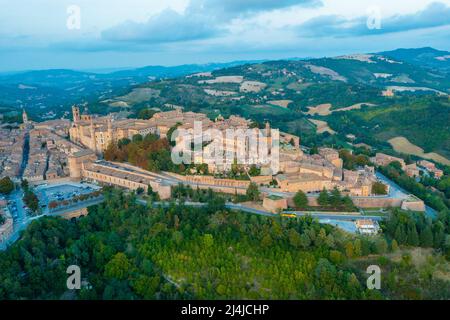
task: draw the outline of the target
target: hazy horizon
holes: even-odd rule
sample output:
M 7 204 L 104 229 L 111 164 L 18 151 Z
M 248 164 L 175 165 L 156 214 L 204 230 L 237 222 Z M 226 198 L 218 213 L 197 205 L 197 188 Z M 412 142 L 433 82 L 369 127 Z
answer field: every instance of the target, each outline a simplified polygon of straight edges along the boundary
M 0 72 L 13 72 L 31 70 L 60 69 L 82 70 L 129 69 L 147 66 L 171 66 L 255 60 L 273 60 L 295 58 L 334 56 L 346 54 L 387 51 L 399 48 L 411 48 L 430 47 L 441 49 L 449 48 L 448 41 L 450 34 L 450 0 L 411 0 L 406 4 L 383 0 L 379 0 L 375 3 L 369 0 L 354 1 L 348 0 L 335 1 L 329 0 L 249 0 L 245 1 L 229 0 L 225 2 L 217 0 L 167 0 L 159 2 L 140 0 L 130 0 L 126 3 L 119 0 L 99 0 L 94 2 L 86 0 L 70 1 L 35 0 L 14 2 L 6 0 L 0 0 L 0 6 L 4 9 L 0 13 Z
M 341 55 L 364 54 L 371 54 L 386 51 L 392 51 L 390 50 L 380 50 L 376 52 L 346 52 L 334 55 L 306 56 L 296 56 L 281 58 L 250 59 L 246 60 L 233 60 L 213 61 L 209 61 L 197 63 L 171 64 L 150 64 L 131 66 L 112 66 L 100 68 L 44 68 L 26 69 L 8 70 L 0 71 L 0 74 L 12 74 L 19 73 L 36 71 L 59 70 L 67 70 L 80 72 L 104 74 L 127 70 L 131 70 L 149 67 L 176 67 L 186 65 L 198 65 L 219 64 L 223 64 L 239 62 L 248 62 L 265 61 L 288 60 L 303 60 L 321 58 L 326 58 L 335 57 Z M 440 48 L 430 47 L 433 49 L 440 51 L 445 51 L 450 52 L 450 48 Z M 394 48 L 391 50 L 404 49 L 410 49 L 410 50 L 426 48 L 427 47 L 416 47 L 412 48 Z

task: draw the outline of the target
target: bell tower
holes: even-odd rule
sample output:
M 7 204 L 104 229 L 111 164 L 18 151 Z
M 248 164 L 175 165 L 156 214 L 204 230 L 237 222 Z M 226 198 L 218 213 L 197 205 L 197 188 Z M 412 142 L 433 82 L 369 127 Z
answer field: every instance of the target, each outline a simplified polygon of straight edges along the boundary
M 80 118 L 80 108 L 77 106 L 76 105 L 72 106 L 72 108 L 73 120 L 75 124 L 79 122 Z
M 24 124 L 28 124 L 29 121 L 28 116 L 24 108 L 23 111 L 22 116 L 23 122 Z
M 269 121 L 266 121 L 265 128 L 265 133 L 267 137 L 270 137 L 271 135 L 271 129 Z

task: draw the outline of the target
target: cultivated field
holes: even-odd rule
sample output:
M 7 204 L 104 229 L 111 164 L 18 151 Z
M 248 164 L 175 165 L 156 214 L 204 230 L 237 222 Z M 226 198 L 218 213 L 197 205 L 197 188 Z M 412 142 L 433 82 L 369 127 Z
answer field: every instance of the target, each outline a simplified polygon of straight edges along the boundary
M 325 67 L 313 65 L 314 64 L 309 64 L 304 67 L 308 68 L 311 72 L 325 76 L 327 76 L 331 78 L 333 80 L 346 82 L 348 80 L 345 77 L 340 75 L 340 74 L 333 70 Z
M 390 90 L 401 92 L 406 91 L 416 92 L 417 91 L 431 91 L 439 94 L 440 95 L 447 95 L 446 93 L 438 90 L 426 87 L 415 87 L 397 86 L 388 86 L 387 89 Z
M 268 104 L 277 106 L 285 108 L 287 108 L 289 104 L 293 102 L 292 100 L 275 100 L 273 101 L 267 101 Z
M 209 95 L 221 97 L 219 96 L 231 96 L 236 94 L 236 92 L 230 91 L 226 91 L 210 89 L 204 89 L 204 92 L 208 94 Z
M 305 113 L 309 115 L 317 115 L 324 116 L 328 115 L 332 113 L 329 109 L 333 106 L 329 103 L 325 103 L 327 104 L 321 104 L 313 107 L 309 107 L 309 111 Z
M 364 105 L 371 106 L 375 106 L 375 104 L 367 103 L 359 103 L 351 106 L 338 109 L 330 111 L 333 112 L 348 111 L 356 109 L 362 109 L 360 108 Z
M 243 76 L 219 76 L 221 77 L 216 77 L 215 79 L 205 80 L 201 80 L 197 82 L 200 84 L 207 84 L 226 83 L 242 83 L 244 78 Z
M 313 107 L 309 107 L 309 111 L 305 114 L 312 115 L 316 115 L 325 116 L 329 115 L 334 112 L 348 111 L 356 109 L 360 109 L 364 105 L 371 106 L 375 106 L 374 104 L 368 103 L 359 103 L 346 107 L 333 110 L 331 110 L 332 106 L 329 102 L 325 104 L 321 104 Z
M 387 141 L 391 144 L 395 151 L 402 153 L 418 156 L 426 159 L 430 159 L 435 161 L 446 165 L 450 165 L 450 161 L 444 157 L 436 153 L 424 153 L 424 150 L 408 141 L 405 137 L 396 137 Z
M 113 107 L 128 107 L 131 105 L 142 102 L 147 101 L 153 97 L 159 97 L 161 91 L 151 88 L 136 88 L 126 95 L 122 96 L 113 99 L 102 101 L 108 104 Z
M 331 134 L 335 134 L 336 132 L 329 127 L 327 122 L 325 121 L 313 119 L 309 119 L 309 121 L 310 121 L 316 125 L 317 129 L 316 128 L 317 133 L 322 134 L 320 133 L 328 132 Z
M 267 85 L 264 83 L 256 81 L 245 81 L 241 84 L 240 88 L 240 92 L 250 92 L 257 93 L 264 89 Z

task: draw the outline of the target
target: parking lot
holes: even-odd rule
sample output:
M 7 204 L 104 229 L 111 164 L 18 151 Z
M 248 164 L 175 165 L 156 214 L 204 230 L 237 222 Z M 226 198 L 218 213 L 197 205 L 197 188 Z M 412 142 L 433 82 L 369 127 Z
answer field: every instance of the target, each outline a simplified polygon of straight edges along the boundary
M 45 211 L 49 203 L 54 202 L 60 202 L 74 198 L 83 195 L 89 194 L 100 189 L 100 187 L 91 184 L 83 183 L 63 183 L 65 184 L 51 185 L 44 185 L 38 186 L 35 190 L 38 197 L 41 208 Z
M 30 214 L 31 210 L 26 207 L 22 200 L 23 196 L 23 192 L 19 192 L 15 191 L 9 198 L 7 202 L 8 208 L 14 220 L 19 219 L 23 219 L 24 215 L 26 214 Z

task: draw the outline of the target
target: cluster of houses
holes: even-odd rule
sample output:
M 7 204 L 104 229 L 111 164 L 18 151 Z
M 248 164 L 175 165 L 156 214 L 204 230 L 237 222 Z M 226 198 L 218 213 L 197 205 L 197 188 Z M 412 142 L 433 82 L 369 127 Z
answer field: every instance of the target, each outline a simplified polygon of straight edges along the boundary
M 384 166 L 388 165 L 393 162 L 398 162 L 401 166 L 402 170 L 410 177 L 419 177 L 421 171 L 426 174 L 431 175 L 436 179 L 440 179 L 444 174 L 443 170 L 437 168 L 435 164 L 427 160 L 421 160 L 411 164 L 407 165 L 403 159 L 389 155 L 381 153 L 377 153 L 375 157 L 371 158 L 372 162 L 379 166 Z
M 25 132 L 20 129 L 14 129 L 10 128 L 6 125 L 2 125 L 0 128 L 0 178 L 7 177 L 14 178 L 19 175 L 23 159 L 23 154 L 25 139 Z

